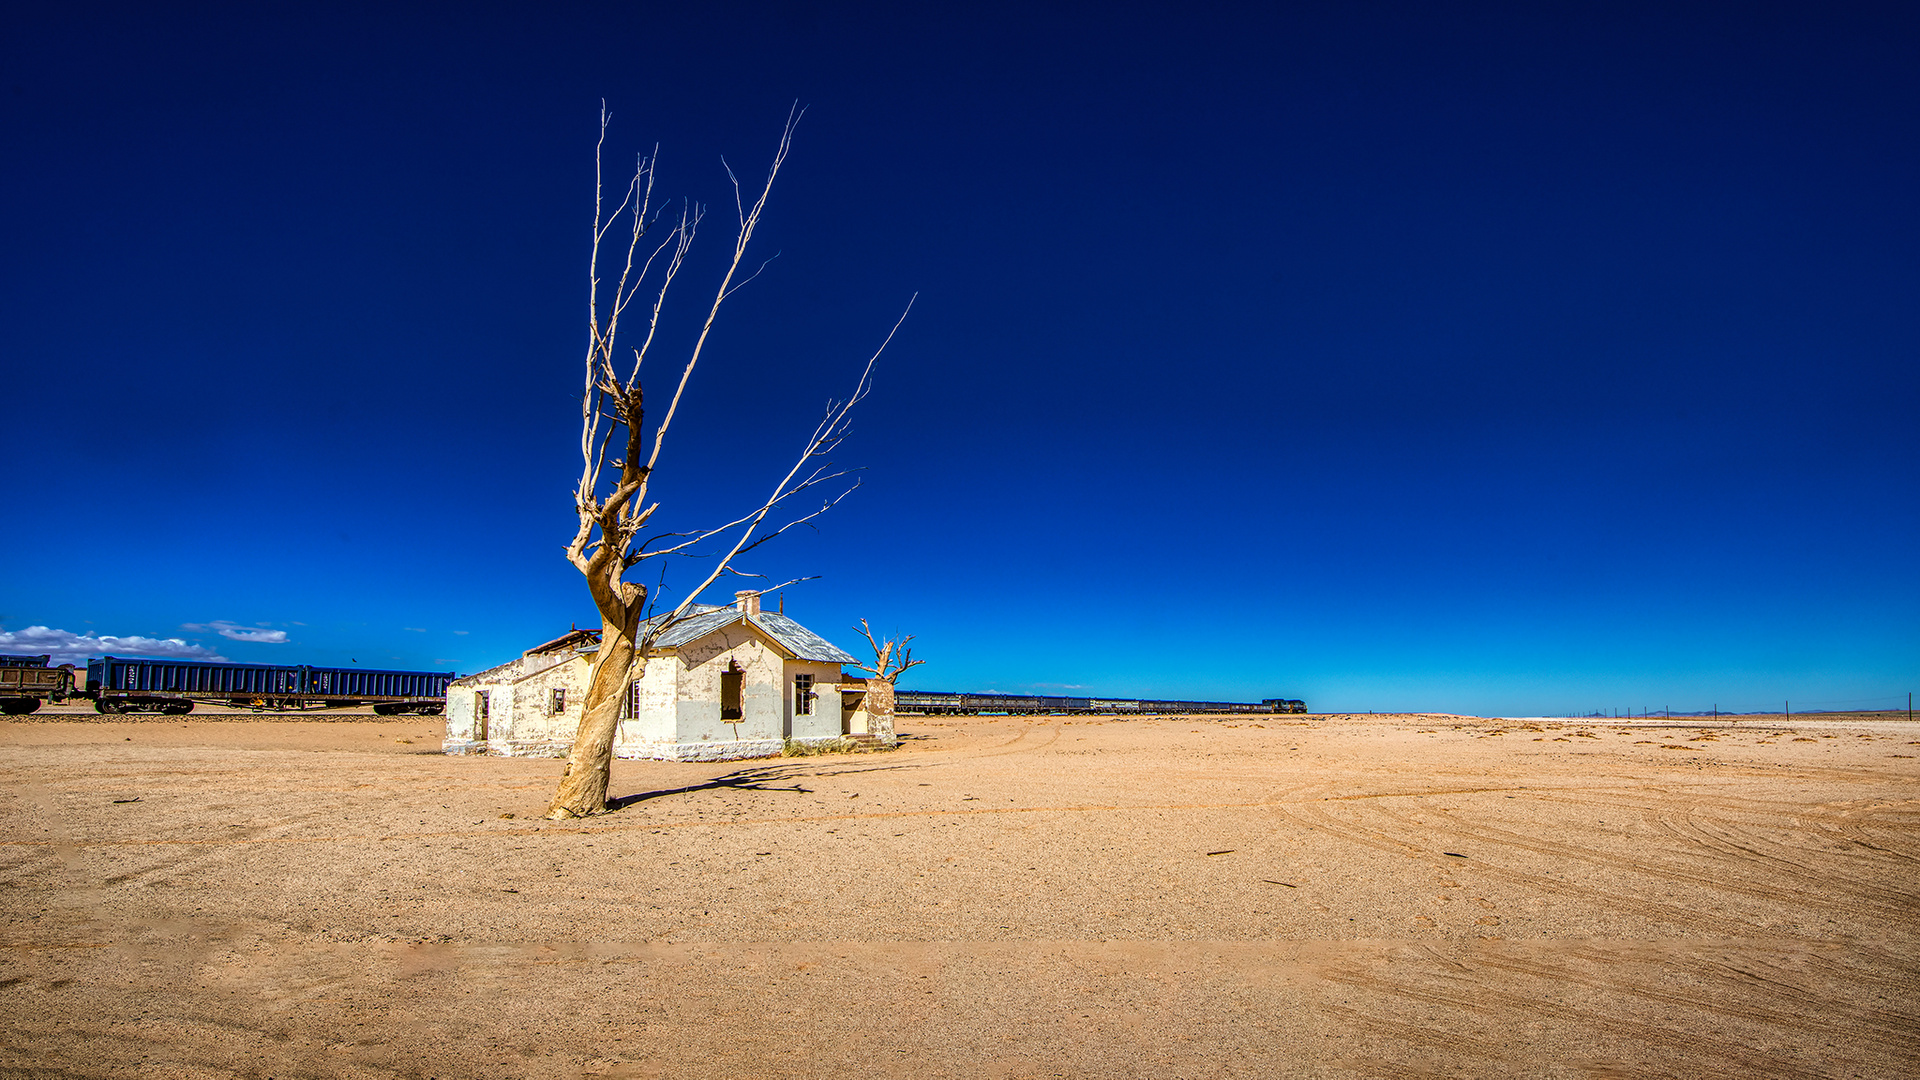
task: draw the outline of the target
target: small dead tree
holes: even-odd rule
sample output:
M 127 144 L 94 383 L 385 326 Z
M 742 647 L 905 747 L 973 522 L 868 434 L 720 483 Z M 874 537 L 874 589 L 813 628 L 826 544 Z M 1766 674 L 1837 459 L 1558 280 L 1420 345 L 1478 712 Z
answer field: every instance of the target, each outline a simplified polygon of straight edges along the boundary
M 925 661 L 911 659 L 910 644 L 914 637 L 907 635 L 897 640 L 877 638 L 866 621 L 862 619 L 857 629 L 865 636 L 873 650 L 876 659 L 872 665 L 855 664 L 856 668 L 870 674 L 863 702 L 869 717 L 868 732 L 883 741 L 892 742 L 897 738 L 894 726 L 894 684 L 901 673 Z
M 610 118 L 603 105 L 596 155 L 595 214 L 589 272 L 589 334 L 581 412 L 580 449 L 583 465 L 574 493 L 578 527 L 566 549 L 568 560 L 582 573 L 603 623 L 600 647 L 592 667 L 581 721 L 547 817 L 561 820 L 605 811 L 614 740 L 634 682 L 644 673 L 648 653 L 660 635 L 687 617 L 698 596 L 726 574 L 742 575 L 733 560 L 761 544 L 826 512 L 858 484 L 841 485 L 814 509 L 773 528 L 767 519 L 796 496 L 847 476 L 826 460 L 847 434 L 851 411 L 869 394 L 874 365 L 901 324 L 896 322 L 845 401 L 832 401 L 791 467 L 758 506 L 723 525 L 681 533 L 654 533 L 638 543 L 659 506 L 647 498 L 669 429 L 724 302 L 760 272 L 739 274 L 803 110 L 790 111 L 760 195 L 748 204 L 730 167 L 738 220 L 733 252 L 687 354 L 665 411 L 648 439 L 641 369 L 658 336 L 663 307 L 691 248 L 706 208 L 683 202 L 664 239 L 650 243 L 663 215 L 651 207 L 657 152 L 640 158 L 621 204 L 605 213 L 602 156 Z M 704 577 L 668 611 L 652 607 L 666 574 L 653 587 L 627 579 L 627 573 L 647 560 L 700 554 L 711 559 Z M 621 317 L 645 286 L 650 305 L 638 345 L 626 346 L 630 361 L 615 350 Z M 603 296 L 603 246 L 620 262 L 617 279 Z M 623 260 L 608 239 L 610 234 L 627 240 Z

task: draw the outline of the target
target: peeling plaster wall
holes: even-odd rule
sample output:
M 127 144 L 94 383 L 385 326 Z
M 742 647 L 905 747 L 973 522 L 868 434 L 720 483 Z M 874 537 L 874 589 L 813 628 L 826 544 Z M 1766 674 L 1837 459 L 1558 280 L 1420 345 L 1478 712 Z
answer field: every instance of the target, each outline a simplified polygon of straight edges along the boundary
M 675 704 L 676 729 L 680 743 L 748 742 L 772 745 L 776 753 L 783 735 L 780 693 L 782 659 L 759 633 L 739 623 L 682 647 L 677 656 L 680 668 Z M 732 662 L 743 671 L 741 696 L 742 718 L 737 722 L 723 722 L 720 717 L 721 676 Z
M 591 663 L 588 655 L 568 654 L 557 662 L 522 676 L 511 686 L 510 731 L 489 732 L 489 749 L 498 745 L 503 756 L 564 756 L 569 750 L 582 718 Z M 555 688 L 565 690 L 565 709 L 558 714 L 551 711 L 551 693 Z
M 464 679 L 449 684 L 445 706 L 446 732 L 443 742 L 443 751 L 450 754 L 460 754 L 476 752 L 484 748 L 477 747 L 474 728 L 475 714 L 473 691 L 464 684 Z
M 570 651 L 522 658 L 450 684 L 448 692 L 447 733 L 442 745 L 445 753 L 485 753 L 500 756 L 565 756 L 580 722 L 590 658 Z M 489 696 L 489 707 L 484 739 L 480 737 L 475 695 L 484 692 Z M 557 715 L 549 713 L 550 691 L 557 686 L 567 690 L 566 711 Z
M 633 715 L 622 721 L 616 732 L 614 752 L 617 757 L 674 760 L 673 748 L 678 744 L 673 707 L 679 664 L 671 652 L 649 656 L 638 685 Z
M 446 713 L 447 731 L 442 750 L 449 754 L 488 753 L 490 739 L 506 728 L 509 722 L 506 712 L 510 711 L 512 681 L 521 670 L 522 659 L 452 682 L 448 687 Z M 487 694 L 490 701 L 489 715 L 484 725 L 480 722 L 476 698 L 481 693 Z

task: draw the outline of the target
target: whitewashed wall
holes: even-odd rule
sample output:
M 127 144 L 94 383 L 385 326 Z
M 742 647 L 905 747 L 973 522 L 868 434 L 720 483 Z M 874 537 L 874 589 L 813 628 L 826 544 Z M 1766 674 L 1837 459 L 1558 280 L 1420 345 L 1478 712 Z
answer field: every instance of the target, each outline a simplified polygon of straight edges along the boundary
M 840 689 L 841 673 L 838 664 L 795 660 L 784 664 L 782 692 L 786 731 L 791 738 L 802 741 L 837 739 L 844 734 Z M 812 674 L 814 678 L 812 714 L 800 715 L 796 709 L 796 677 L 803 673 Z
M 614 751 L 618 757 L 669 760 L 727 760 L 777 755 L 787 739 L 808 743 L 838 739 L 848 730 L 840 693 L 844 676 L 836 664 L 786 659 L 778 646 L 757 629 L 736 623 L 677 650 L 650 657 L 640 680 L 633 713 L 619 724 Z M 527 657 L 456 682 L 449 688 L 445 750 L 449 753 L 479 752 L 505 756 L 565 756 L 582 719 L 592 654 L 561 653 Z M 737 722 L 721 721 L 721 675 L 732 662 L 742 670 L 742 718 Z M 800 715 L 794 709 L 796 675 L 814 675 L 812 714 Z M 482 690 L 492 695 L 485 737 L 477 731 L 473 696 Z M 550 710 L 551 692 L 556 686 L 566 690 L 565 710 L 557 715 Z

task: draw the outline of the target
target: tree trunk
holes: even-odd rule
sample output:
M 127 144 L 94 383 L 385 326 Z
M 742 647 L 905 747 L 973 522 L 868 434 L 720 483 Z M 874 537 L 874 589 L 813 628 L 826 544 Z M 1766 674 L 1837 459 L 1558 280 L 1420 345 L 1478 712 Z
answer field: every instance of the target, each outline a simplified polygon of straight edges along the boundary
M 868 679 L 863 703 L 868 714 L 868 733 L 879 741 L 889 743 L 897 741 L 894 724 L 894 687 L 891 680 L 875 677 Z
M 637 655 L 635 644 L 639 620 L 635 609 L 629 609 L 624 620 L 604 616 L 601 644 L 592 669 L 583 714 L 556 793 L 546 816 L 552 820 L 582 817 L 606 811 L 613 747 L 622 713 L 631 694 L 630 686 L 644 674 L 645 658 Z

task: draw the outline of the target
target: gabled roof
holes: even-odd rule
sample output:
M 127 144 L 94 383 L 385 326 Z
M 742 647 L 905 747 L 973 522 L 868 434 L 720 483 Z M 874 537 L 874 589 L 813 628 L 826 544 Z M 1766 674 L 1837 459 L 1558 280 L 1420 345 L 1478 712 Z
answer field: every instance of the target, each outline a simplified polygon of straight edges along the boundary
M 656 647 L 675 649 L 707 636 L 738 621 L 748 621 L 798 659 L 827 663 L 858 664 L 857 659 L 785 615 L 763 611 L 748 617 L 733 606 L 715 607 L 701 610 L 670 627 L 655 641 Z
M 571 630 L 565 635 L 527 650 L 523 655 L 530 656 L 559 650 L 565 648 L 578 648 L 584 645 L 597 646 L 601 635 L 601 630 L 580 628 Z

